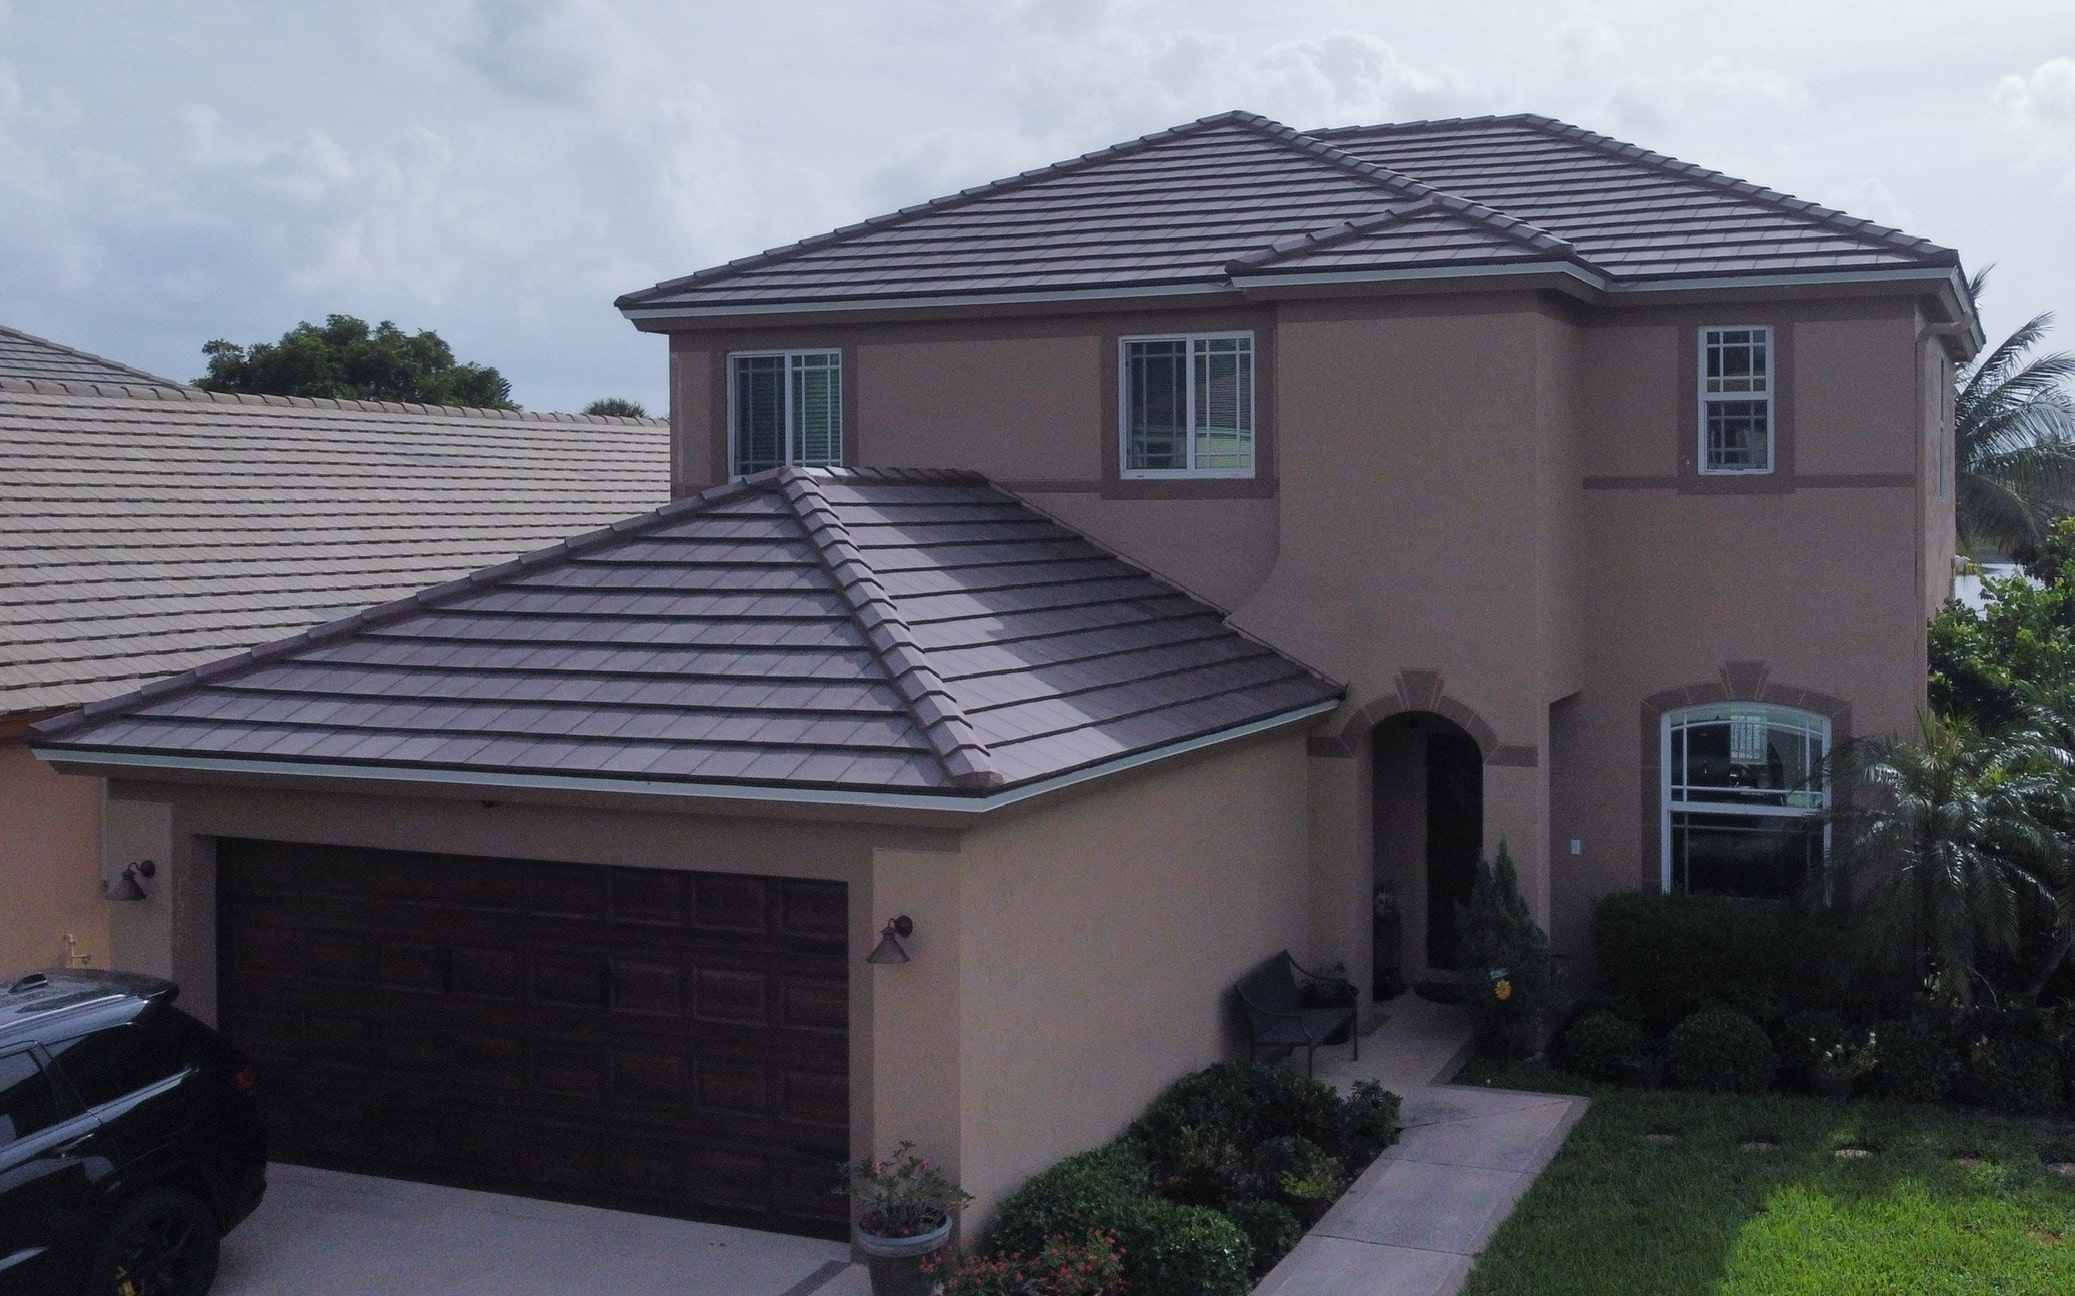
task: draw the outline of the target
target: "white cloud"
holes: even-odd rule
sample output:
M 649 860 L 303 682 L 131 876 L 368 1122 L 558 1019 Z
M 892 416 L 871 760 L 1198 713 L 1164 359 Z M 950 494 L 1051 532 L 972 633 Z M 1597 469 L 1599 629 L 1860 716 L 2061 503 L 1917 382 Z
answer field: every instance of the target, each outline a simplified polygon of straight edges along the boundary
M 2075 58 L 2061 57 L 2041 63 L 2028 74 L 2004 76 L 1997 85 L 1996 98 L 2013 123 L 2045 132 L 2059 133 L 2064 140 L 2075 138 Z

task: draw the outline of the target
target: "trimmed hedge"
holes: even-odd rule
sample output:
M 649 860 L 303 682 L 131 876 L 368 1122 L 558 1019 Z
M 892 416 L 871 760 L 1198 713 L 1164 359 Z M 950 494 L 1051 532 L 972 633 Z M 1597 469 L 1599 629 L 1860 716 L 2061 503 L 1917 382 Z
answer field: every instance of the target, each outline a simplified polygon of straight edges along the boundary
M 1678 1024 L 1665 1039 L 1666 1067 L 1675 1083 L 1691 1089 L 1749 1094 L 1761 1092 L 1771 1083 L 1778 1062 L 1764 1030 L 1747 1015 L 1718 1005 L 1697 1011 Z
M 1592 931 L 1600 993 L 1635 1002 L 1652 1032 L 1661 1035 L 1710 1002 L 1724 1003 L 1761 1023 L 1775 1023 L 1794 1009 L 1833 1006 L 1839 993 L 1836 952 L 1840 934 L 1829 920 L 1784 905 L 1720 897 L 1626 891 L 1609 894 L 1594 909 Z
M 1575 1019 L 1560 1038 L 1560 1060 L 1564 1069 L 1594 1080 L 1608 1082 L 1621 1080 L 1630 1067 L 1644 1063 L 1653 1053 L 1650 1038 L 1639 1025 L 1604 1011 L 1592 1011 Z

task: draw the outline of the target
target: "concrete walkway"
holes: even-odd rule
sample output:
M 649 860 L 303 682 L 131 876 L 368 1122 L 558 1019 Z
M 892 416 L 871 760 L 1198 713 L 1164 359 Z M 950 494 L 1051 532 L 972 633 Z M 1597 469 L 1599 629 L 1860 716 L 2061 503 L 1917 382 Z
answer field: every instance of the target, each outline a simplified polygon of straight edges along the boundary
M 1345 1091 L 1357 1079 L 1375 1079 L 1404 1098 L 1405 1132 L 1255 1290 L 1255 1296 L 1450 1296 L 1460 1290 L 1475 1256 L 1559 1147 L 1588 1104 L 1583 1098 L 1441 1084 L 1458 1068 L 1471 1049 L 1470 1025 L 1462 1012 L 1405 994 L 1387 1006 L 1389 1021 L 1361 1041 L 1363 1059 L 1319 1061 L 1319 1075 Z

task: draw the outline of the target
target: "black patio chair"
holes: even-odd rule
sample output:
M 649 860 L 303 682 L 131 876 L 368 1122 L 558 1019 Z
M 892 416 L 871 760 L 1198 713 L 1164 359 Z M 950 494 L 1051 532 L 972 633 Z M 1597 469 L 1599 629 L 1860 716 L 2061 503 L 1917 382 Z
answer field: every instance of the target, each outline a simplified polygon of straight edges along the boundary
M 1237 992 L 1245 1010 L 1251 1061 L 1261 1047 L 1303 1047 L 1306 1051 L 1308 1076 L 1313 1073 L 1313 1054 L 1318 1045 L 1337 1042 L 1342 1031 L 1353 1046 L 1353 1058 L 1359 1059 L 1359 1041 L 1356 1026 L 1358 989 L 1344 977 L 1310 972 L 1297 965 L 1286 949 L 1250 972 L 1238 983 Z M 1311 990 L 1312 1002 L 1306 1003 L 1306 988 Z

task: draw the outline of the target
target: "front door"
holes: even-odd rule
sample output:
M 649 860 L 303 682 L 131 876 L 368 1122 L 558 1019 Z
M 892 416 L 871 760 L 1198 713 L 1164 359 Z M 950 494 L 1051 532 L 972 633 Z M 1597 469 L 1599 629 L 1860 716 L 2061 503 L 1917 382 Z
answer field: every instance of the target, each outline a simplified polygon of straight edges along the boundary
M 1482 847 L 1482 754 L 1474 739 L 1462 732 L 1443 732 L 1426 735 L 1426 859 L 1427 967 L 1440 970 L 1457 969 L 1457 905 L 1467 903 Z

